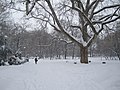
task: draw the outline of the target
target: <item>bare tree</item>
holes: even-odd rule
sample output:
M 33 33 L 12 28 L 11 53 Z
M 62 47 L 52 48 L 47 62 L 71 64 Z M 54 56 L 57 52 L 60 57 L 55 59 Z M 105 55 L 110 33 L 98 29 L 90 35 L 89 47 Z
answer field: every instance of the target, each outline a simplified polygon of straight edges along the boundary
M 32 17 L 43 21 L 47 24 L 47 23 L 53 27 L 54 29 L 60 33 L 64 34 L 66 36 L 72 41 L 76 43 L 81 49 L 81 57 L 80 62 L 83 63 L 88 63 L 88 48 L 93 42 L 100 33 L 111 23 L 119 19 L 120 17 L 120 15 L 118 15 L 119 7 L 120 9 L 120 4 L 112 3 L 105 4 L 106 2 L 106 0 L 71 0 L 59 1 L 57 5 L 60 6 L 59 11 L 59 12 L 62 11 L 62 15 L 61 13 L 58 13 L 58 9 L 54 6 L 56 6 L 55 4 L 57 3 L 56 0 L 25 0 L 26 4 L 26 13 L 27 15 L 31 15 Z M 69 25 L 69 27 L 64 27 L 64 25 L 62 25 L 61 20 L 67 21 L 68 23 L 71 17 L 74 19 L 72 23 L 72 24 Z M 78 32 L 79 31 L 76 36 L 71 34 L 71 30 L 74 30 L 76 27 Z M 64 14 L 63 12 L 64 10 Z

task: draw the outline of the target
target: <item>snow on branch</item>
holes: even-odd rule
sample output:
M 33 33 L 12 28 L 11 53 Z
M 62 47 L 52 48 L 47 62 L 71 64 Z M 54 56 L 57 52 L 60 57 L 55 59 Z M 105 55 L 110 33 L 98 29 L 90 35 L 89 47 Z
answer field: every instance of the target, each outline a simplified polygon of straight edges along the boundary
M 82 14 L 82 15 L 86 20 L 89 24 L 95 34 L 97 34 L 97 33 L 95 29 L 95 28 L 90 20 L 85 14 L 83 11 L 80 11 L 82 10 L 76 7 L 74 7 L 74 11 L 75 10 Z
M 93 41 L 97 38 L 97 35 L 95 33 L 89 40 L 86 44 L 87 47 L 89 47 Z
M 44 9 L 47 13 L 53 17 L 53 15 L 42 5 L 38 2 L 37 3 L 38 5 Z
M 69 41 L 64 39 L 60 39 L 60 41 L 62 41 L 68 44 L 74 43 L 72 42 L 74 41 Z
M 60 23 L 54 10 L 49 0 L 46 0 L 47 3 L 53 15 L 58 26 L 60 31 L 62 32 L 60 33 L 63 33 L 65 35 L 71 40 L 75 42 L 80 46 L 82 46 L 82 43 L 77 40 L 76 38 L 69 34 L 70 33 L 65 30 L 64 29 Z M 54 28 L 58 30 L 58 28 L 54 25 L 52 25 Z
M 83 33 L 83 32 L 90 38 L 91 38 L 88 33 L 83 31 L 83 29 L 79 26 L 75 26 L 71 25 L 71 27 L 80 29 L 81 32 Z
M 70 34 L 68 34 L 70 33 L 64 30 L 64 34 L 65 32 L 66 34 L 69 38 L 71 40 L 75 42 L 79 45 L 82 46 L 86 46 L 86 42 L 82 39 L 84 38 L 82 37 L 77 38 Z

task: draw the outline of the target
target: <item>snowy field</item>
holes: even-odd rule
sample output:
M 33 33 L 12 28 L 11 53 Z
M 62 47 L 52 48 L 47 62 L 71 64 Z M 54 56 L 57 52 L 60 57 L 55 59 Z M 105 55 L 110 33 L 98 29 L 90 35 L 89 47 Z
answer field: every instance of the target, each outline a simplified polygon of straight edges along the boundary
M 120 61 L 116 60 L 106 61 L 107 62 L 106 64 L 102 64 L 101 58 L 90 58 L 88 59 L 92 61 L 89 65 L 81 64 L 80 65 L 79 60 L 68 60 L 70 59 L 64 60 L 39 60 L 38 64 L 34 64 L 34 60 L 32 59 L 29 60 L 31 61 L 22 65 L 3 66 L 0 67 L 0 90 L 120 90 Z M 74 61 L 78 62 L 76 63 L 78 64 L 74 64 Z

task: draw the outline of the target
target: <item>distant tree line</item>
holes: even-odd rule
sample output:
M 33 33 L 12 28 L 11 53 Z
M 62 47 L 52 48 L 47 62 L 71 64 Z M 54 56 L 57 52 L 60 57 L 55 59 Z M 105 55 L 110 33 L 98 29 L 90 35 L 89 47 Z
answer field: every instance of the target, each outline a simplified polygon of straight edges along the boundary
M 69 43 L 62 39 L 63 38 L 57 37 L 54 35 L 53 37 L 53 34 L 49 34 L 47 31 L 43 30 L 33 30 L 35 31 L 26 32 L 22 33 L 20 38 L 22 38 L 19 41 L 19 47 L 24 57 L 25 56 L 27 55 L 32 56 L 36 56 L 36 55 L 40 58 L 50 58 L 50 59 L 54 58 L 58 58 L 58 59 L 70 57 L 72 56 L 72 58 L 77 57 L 79 57 L 79 47 L 77 46 L 73 43 Z
M 107 37 L 106 35 L 104 39 L 101 39 L 97 40 L 97 43 L 96 52 L 100 52 L 97 54 L 103 56 L 107 59 L 116 59 L 113 57 L 117 57 L 120 61 L 120 22 L 117 22 L 115 30 L 113 28 L 113 32 L 108 34 L 107 33 Z

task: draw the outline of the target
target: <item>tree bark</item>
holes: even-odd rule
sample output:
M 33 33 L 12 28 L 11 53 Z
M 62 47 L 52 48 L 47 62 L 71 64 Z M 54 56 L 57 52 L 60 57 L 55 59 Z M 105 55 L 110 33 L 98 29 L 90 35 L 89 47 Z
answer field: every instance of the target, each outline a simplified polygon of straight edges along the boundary
M 82 63 L 88 64 L 88 47 L 82 47 L 84 46 L 80 47 L 80 52 L 81 56 L 80 61 Z

